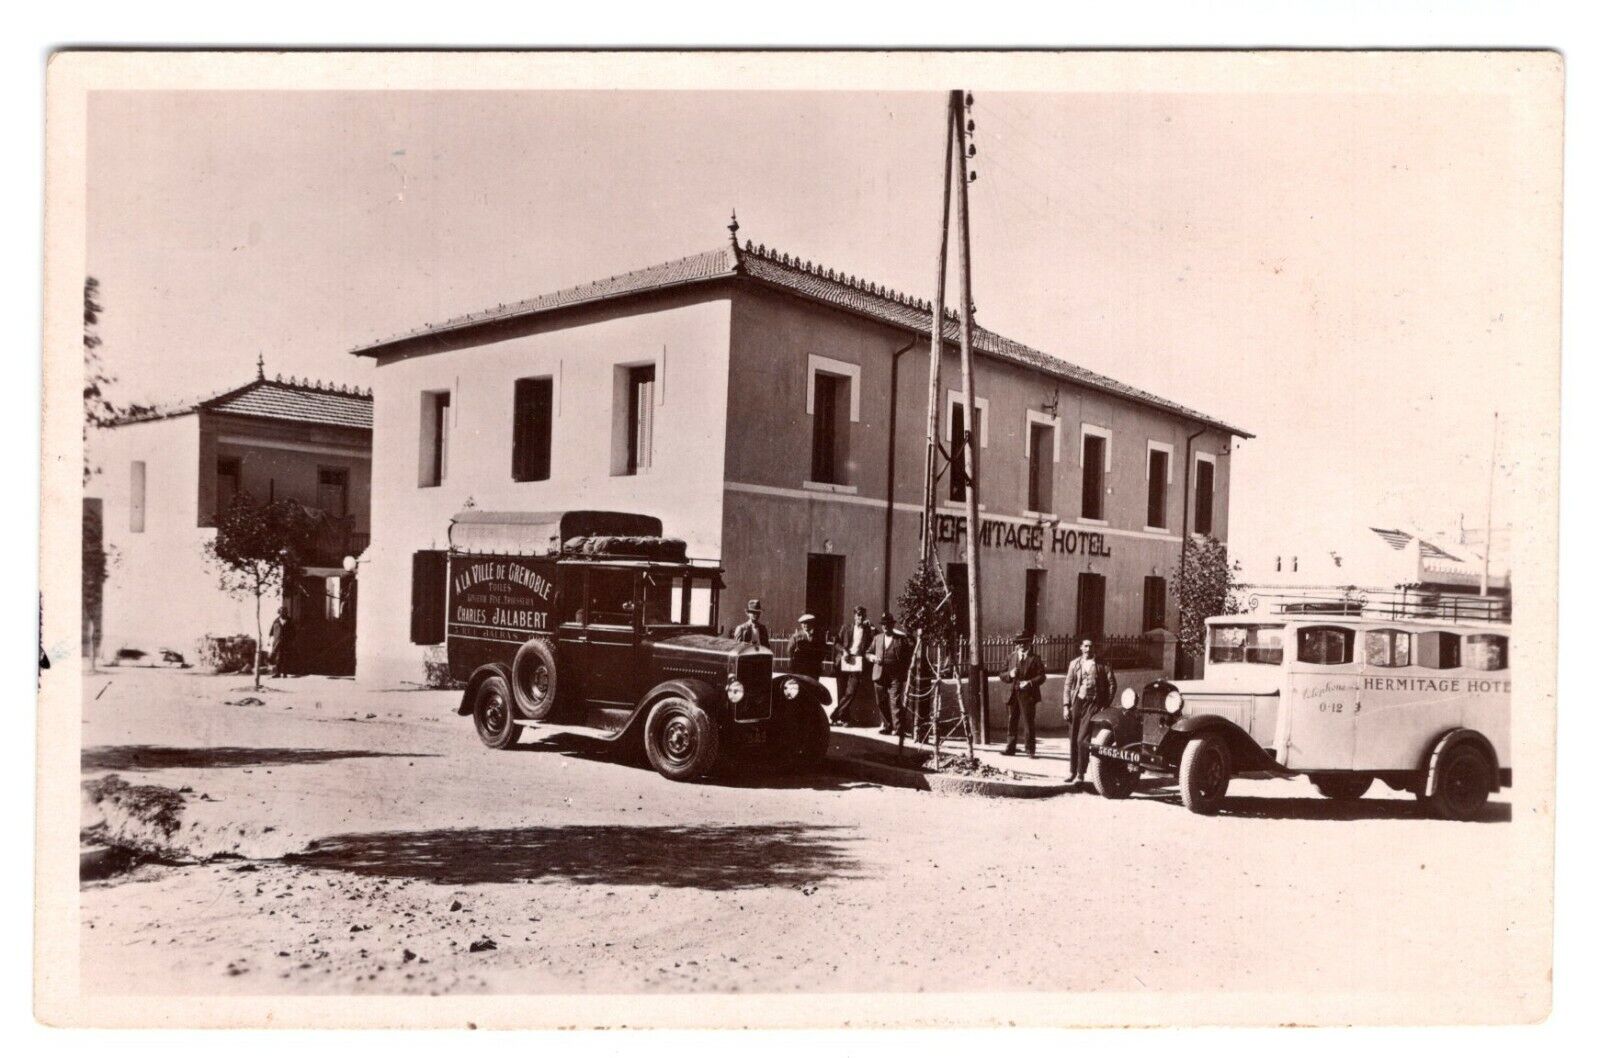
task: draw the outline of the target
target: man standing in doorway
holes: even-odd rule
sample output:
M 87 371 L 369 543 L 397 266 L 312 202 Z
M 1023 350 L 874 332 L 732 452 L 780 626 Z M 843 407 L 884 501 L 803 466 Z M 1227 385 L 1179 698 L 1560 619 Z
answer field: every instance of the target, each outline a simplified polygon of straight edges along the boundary
M 1015 649 L 1009 670 L 1001 676 L 1002 681 L 1012 686 L 1008 700 L 1008 743 L 1003 753 L 1010 756 L 1016 753 L 1020 726 L 1028 756 L 1034 758 L 1036 751 L 1036 710 L 1041 698 L 1041 688 L 1046 677 L 1046 671 L 1042 661 L 1033 650 L 1031 633 L 1021 632 L 1014 637 Z
M 881 629 L 874 638 L 866 660 L 871 662 L 876 702 L 881 721 L 880 734 L 897 733 L 905 737 L 915 737 L 914 727 L 906 716 L 904 697 L 906 673 L 910 663 L 910 646 L 906 637 L 896 629 L 894 615 L 885 612 L 881 618 Z
M 1088 764 L 1089 720 L 1098 710 L 1114 703 L 1117 691 L 1117 679 L 1109 663 L 1097 657 L 1093 640 L 1086 638 L 1080 642 L 1080 656 L 1070 663 L 1064 686 L 1064 717 L 1069 723 L 1072 751 L 1072 781 L 1076 783 L 1084 780 Z
M 864 669 L 864 658 L 869 651 L 876 632 L 868 620 L 865 606 L 857 606 L 854 611 L 853 620 L 841 628 L 835 645 L 839 653 L 837 669 L 839 692 L 837 705 L 831 717 L 833 725 L 842 725 L 848 722 L 853 704 L 865 688 L 870 694 L 869 675 Z
M 747 620 L 735 628 L 733 635 L 734 639 L 757 647 L 770 648 L 770 637 L 767 627 L 759 620 L 762 610 L 761 599 L 749 599 L 746 610 Z

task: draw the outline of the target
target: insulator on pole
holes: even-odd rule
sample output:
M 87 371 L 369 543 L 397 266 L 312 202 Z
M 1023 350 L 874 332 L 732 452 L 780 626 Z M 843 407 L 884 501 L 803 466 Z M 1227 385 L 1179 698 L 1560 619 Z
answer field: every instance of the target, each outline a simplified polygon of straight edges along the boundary
M 966 129 L 969 134 L 975 132 L 976 126 L 975 121 L 969 118 L 966 124 Z
M 970 91 L 965 93 L 965 106 L 970 108 L 974 102 L 973 94 Z
M 978 173 L 975 169 L 969 172 L 969 182 L 975 182 L 978 178 Z
M 969 158 L 975 157 L 977 150 L 975 144 L 969 144 L 968 146 L 967 153 Z

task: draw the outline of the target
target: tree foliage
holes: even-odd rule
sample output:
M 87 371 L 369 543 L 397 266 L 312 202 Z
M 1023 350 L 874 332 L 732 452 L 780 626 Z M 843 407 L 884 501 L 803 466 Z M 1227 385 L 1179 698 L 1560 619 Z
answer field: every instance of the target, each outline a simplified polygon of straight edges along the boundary
M 920 564 L 908 580 L 897 601 L 902 626 L 911 636 L 921 631 L 925 648 L 931 653 L 938 647 L 953 651 L 956 633 L 955 619 L 956 609 L 954 600 L 949 598 L 947 585 L 936 563 L 926 562 Z
M 259 688 L 263 634 L 262 600 L 282 587 L 288 571 L 302 564 L 302 556 L 308 554 L 322 519 L 320 513 L 290 500 L 261 503 L 241 492 L 229 507 L 219 514 L 216 535 L 204 543 L 205 556 L 218 568 L 222 590 L 235 597 L 255 600 L 256 632 L 255 684 Z
M 1193 534 L 1185 541 L 1182 565 L 1183 571 L 1177 588 L 1179 612 L 1178 638 L 1183 649 L 1193 655 L 1203 649 L 1206 618 L 1239 611 L 1234 595 L 1236 584 L 1225 544 L 1208 535 Z

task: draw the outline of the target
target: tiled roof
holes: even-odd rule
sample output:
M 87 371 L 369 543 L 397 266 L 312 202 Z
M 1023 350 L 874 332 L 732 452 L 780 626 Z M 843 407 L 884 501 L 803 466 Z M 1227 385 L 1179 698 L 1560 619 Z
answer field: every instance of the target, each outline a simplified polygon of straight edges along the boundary
M 431 324 L 351 350 L 355 355 L 374 355 L 410 341 L 464 331 L 492 323 L 620 297 L 709 281 L 743 276 L 800 297 L 925 335 L 931 331 L 932 307 L 928 300 L 912 297 L 879 284 L 747 241 L 742 249 L 732 245 L 551 293 Z M 1163 410 L 1245 438 L 1255 435 L 1178 403 L 1099 374 L 975 325 L 972 340 L 976 351 L 1091 388 Z M 948 307 L 942 331 L 949 342 L 959 341 L 959 317 Z
M 118 419 L 118 424 L 173 417 L 202 410 L 261 418 L 370 430 L 373 424 L 373 398 L 370 390 L 315 381 L 277 376 L 272 379 L 258 378 L 244 385 L 195 400 L 142 410 Z

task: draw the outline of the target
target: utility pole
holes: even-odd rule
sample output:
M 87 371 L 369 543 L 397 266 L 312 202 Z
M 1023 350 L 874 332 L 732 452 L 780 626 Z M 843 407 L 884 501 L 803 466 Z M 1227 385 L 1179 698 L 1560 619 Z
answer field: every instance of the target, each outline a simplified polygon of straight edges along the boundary
M 960 350 L 965 409 L 961 456 L 965 468 L 966 548 L 967 567 L 969 672 L 971 679 L 972 707 L 968 715 L 977 717 L 980 740 L 987 742 L 986 682 L 982 666 L 979 543 L 981 528 L 979 517 L 979 487 L 974 436 L 976 416 L 972 353 L 972 276 L 970 240 L 970 222 L 967 187 L 969 182 L 966 107 L 970 105 L 970 96 L 959 91 L 952 93 L 952 104 L 958 107 L 954 133 L 959 172 L 957 183 L 956 208 L 959 236 L 958 243 L 960 314 Z
M 936 502 L 939 396 L 944 339 L 943 325 L 949 233 L 952 167 L 956 123 L 958 118 L 958 93 L 951 93 L 947 106 L 945 150 L 943 156 L 943 191 L 940 225 L 941 230 L 935 291 L 930 328 L 931 332 L 927 416 L 925 483 L 922 526 L 921 557 L 924 564 L 933 561 L 935 539 L 933 521 Z
M 1492 518 L 1494 487 L 1497 458 L 1498 428 L 1498 411 L 1493 414 L 1488 485 L 1486 500 L 1483 552 L 1483 563 L 1480 584 L 1480 597 L 1486 597 L 1489 593 L 1489 579 L 1492 527 Z

